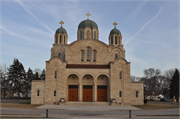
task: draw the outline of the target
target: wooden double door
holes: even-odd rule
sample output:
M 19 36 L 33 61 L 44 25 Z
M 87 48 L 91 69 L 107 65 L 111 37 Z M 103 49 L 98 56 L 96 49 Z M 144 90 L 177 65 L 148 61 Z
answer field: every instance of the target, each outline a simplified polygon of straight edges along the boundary
M 69 85 L 68 94 L 68 101 L 78 101 L 78 85 Z
M 92 96 L 93 98 L 92 93 L 92 86 L 84 85 L 83 88 L 83 101 L 90 102 L 92 102 Z
M 97 100 L 100 102 L 107 102 L 107 86 L 98 86 L 97 89 Z

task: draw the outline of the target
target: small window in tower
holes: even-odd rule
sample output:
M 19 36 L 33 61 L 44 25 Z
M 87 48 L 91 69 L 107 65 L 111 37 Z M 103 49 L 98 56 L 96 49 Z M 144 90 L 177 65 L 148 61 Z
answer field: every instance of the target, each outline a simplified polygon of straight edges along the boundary
M 96 39 L 96 31 L 94 31 L 94 39 Z
M 53 78 L 57 78 L 57 71 L 55 71 L 55 77 Z
M 81 60 L 83 63 L 84 59 L 84 51 L 82 49 L 81 54 Z
M 118 59 L 118 54 L 115 54 L 115 60 Z
M 119 79 L 122 79 L 122 72 L 120 72 L 119 75 Z
M 54 90 L 54 96 L 56 96 L 56 90 Z
M 119 38 L 119 46 L 120 44 L 120 36 Z
M 39 96 L 39 92 L 41 91 L 37 90 L 37 96 Z
M 113 36 L 111 36 L 111 45 L 113 45 Z
M 58 44 L 58 34 L 56 37 L 56 44 Z
M 60 36 L 60 45 L 61 43 L 61 34 Z
M 136 97 L 138 97 L 138 91 L 136 91 Z
M 88 29 L 87 32 L 87 38 L 89 38 L 90 33 Z
M 96 62 L 96 51 L 94 49 L 93 54 L 93 62 Z
M 64 45 L 65 43 L 65 35 L 64 37 Z
M 87 60 L 85 61 L 90 62 L 91 56 L 91 48 L 89 46 L 87 49 Z
M 84 32 L 80 31 L 80 39 L 83 39 L 83 33 Z
M 119 97 L 123 96 L 122 95 L 121 91 L 119 91 Z
M 115 44 L 117 44 L 117 36 L 115 36 Z

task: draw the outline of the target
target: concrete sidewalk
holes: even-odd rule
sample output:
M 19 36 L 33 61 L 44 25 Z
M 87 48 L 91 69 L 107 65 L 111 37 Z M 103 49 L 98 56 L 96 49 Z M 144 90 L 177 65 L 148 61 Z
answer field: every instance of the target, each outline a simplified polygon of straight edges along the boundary
M 58 110 L 75 110 L 90 111 L 121 111 L 119 110 L 123 111 L 128 110 L 133 110 L 137 111 L 141 110 L 141 109 L 131 106 L 87 106 L 83 105 L 85 106 L 80 105 L 82 106 L 76 105 L 44 105 L 40 106 L 34 109 L 43 109 Z

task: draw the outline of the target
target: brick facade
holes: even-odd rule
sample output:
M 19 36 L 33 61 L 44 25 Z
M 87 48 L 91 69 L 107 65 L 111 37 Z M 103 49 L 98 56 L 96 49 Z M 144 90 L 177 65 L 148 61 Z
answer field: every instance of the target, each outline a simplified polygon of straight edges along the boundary
M 109 102 L 113 99 L 115 99 L 117 105 L 144 105 L 143 97 L 144 99 L 143 87 L 143 83 L 140 82 L 138 83 L 131 82 L 130 77 L 130 62 L 126 61 L 125 56 L 125 51 L 122 44 L 122 38 L 121 34 L 117 35 L 120 39 L 118 42 L 119 44 L 108 45 L 97 39 L 99 38 L 93 39 L 91 36 L 90 38 L 84 37 L 83 39 L 74 41 L 70 44 L 54 43 L 51 52 L 51 57 L 49 61 L 46 61 L 46 72 L 45 81 L 33 81 L 32 83 L 31 104 L 54 104 L 59 102 L 60 98 L 65 98 L 65 101 L 68 101 L 68 95 L 69 85 L 74 85 L 78 86 L 78 101 L 83 101 L 83 86 L 88 85 L 92 86 L 92 98 L 93 102 L 98 102 L 97 95 L 97 86 L 107 86 L 107 101 Z M 87 52 L 87 48 L 90 48 L 90 61 L 86 60 L 88 56 Z M 91 31 L 91 28 L 87 27 L 84 30 L 85 33 L 87 29 Z M 40 96 L 37 96 L 37 90 L 40 90 Z M 83 59 L 81 62 L 82 51 L 84 52 Z M 94 51 L 96 51 L 96 57 L 94 62 Z M 116 53 L 118 57 L 116 60 L 115 58 Z M 82 29 L 78 29 L 78 34 L 80 35 L 79 31 Z M 56 91 L 56 95 L 54 97 L 54 91 Z M 138 92 L 138 97 L 136 97 L 136 92 Z M 98 32 L 97 27 L 94 31 Z M 119 95 L 121 90 L 121 96 Z M 121 79 L 120 76 L 120 71 L 121 73 Z

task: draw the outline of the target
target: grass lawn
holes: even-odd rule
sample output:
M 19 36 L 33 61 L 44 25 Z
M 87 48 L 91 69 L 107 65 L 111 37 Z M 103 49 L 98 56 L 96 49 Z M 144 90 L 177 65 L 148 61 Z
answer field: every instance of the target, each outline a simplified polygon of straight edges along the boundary
M 23 109 L 33 109 L 39 106 L 42 106 L 39 104 L 30 104 L 16 103 L 1 103 L 1 107 L 4 108 L 10 108 Z
M 133 106 L 141 109 L 142 110 L 155 110 L 168 109 L 175 109 L 179 108 L 179 105 L 175 105 L 163 104 L 155 104 L 147 103 L 143 105 L 133 105 Z

